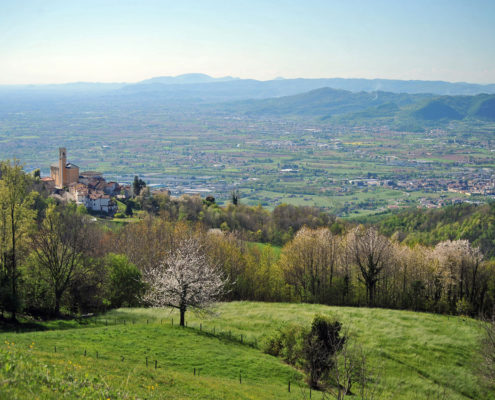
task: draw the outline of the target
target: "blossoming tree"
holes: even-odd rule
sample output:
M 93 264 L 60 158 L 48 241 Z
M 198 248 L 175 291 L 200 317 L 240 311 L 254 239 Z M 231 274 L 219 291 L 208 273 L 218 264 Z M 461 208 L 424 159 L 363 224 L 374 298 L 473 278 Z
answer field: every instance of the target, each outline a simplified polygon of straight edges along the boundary
M 176 247 L 167 254 L 162 263 L 146 272 L 145 280 L 149 287 L 144 299 L 151 305 L 155 307 L 173 307 L 178 309 L 180 313 L 180 325 L 185 326 L 185 314 L 188 309 L 202 310 L 209 306 L 223 294 L 226 282 L 220 269 L 210 263 L 204 248 L 200 241 L 193 237 L 188 237 L 179 241 Z

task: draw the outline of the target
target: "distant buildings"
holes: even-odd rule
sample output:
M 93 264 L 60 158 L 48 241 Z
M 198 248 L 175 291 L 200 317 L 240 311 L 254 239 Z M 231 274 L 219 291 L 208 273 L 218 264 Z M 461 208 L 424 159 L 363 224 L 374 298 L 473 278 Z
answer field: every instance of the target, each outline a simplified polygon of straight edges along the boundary
M 66 154 L 66 148 L 59 148 L 59 159 L 58 163 L 52 164 L 50 168 L 51 175 L 51 179 L 53 179 L 55 187 L 61 189 L 68 186 L 73 183 L 77 183 L 79 176 L 79 167 L 71 163 L 67 163 Z
M 65 200 L 70 200 L 74 201 L 79 205 L 83 205 L 89 210 L 98 213 L 113 215 L 117 210 L 117 204 L 112 198 L 118 196 L 128 197 L 130 188 L 122 187 L 116 182 L 107 182 L 99 172 L 89 171 L 79 173 L 79 167 L 73 164 L 67 162 L 67 153 L 65 148 L 59 148 L 59 162 L 51 165 L 50 170 L 51 175 L 50 178 L 41 178 L 47 189 L 54 195 L 60 197 Z

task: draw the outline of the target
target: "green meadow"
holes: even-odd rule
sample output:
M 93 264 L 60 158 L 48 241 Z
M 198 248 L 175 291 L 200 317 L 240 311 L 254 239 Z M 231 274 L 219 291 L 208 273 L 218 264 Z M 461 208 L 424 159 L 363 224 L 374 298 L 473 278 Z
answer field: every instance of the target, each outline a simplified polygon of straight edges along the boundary
M 209 315 L 186 314 L 187 328 L 177 327 L 178 315 L 167 309 L 121 309 L 79 322 L 54 322 L 37 326 L 47 330 L 21 333 L 1 332 L 0 359 L 0 399 L 108 398 L 113 399 L 298 399 L 309 398 L 309 389 L 305 386 L 303 373 L 262 352 L 263 340 L 286 323 L 309 324 L 316 313 L 335 316 L 343 323 L 354 340 L 363 347 L 374 376 L 371 384 L 377 388 L 377 399 L 495 399 L 495 394 L 480 384 L 476 375 L 479 362 L 476 351 L 482 330 L 481 323 L 473 319 L 393 310 L 282 303 L 234 302 L 218 304 Z M 322 399 L 321 393 L 313 392 L 311 398 Z M 291 381 L 291 393 L 287 386 Z

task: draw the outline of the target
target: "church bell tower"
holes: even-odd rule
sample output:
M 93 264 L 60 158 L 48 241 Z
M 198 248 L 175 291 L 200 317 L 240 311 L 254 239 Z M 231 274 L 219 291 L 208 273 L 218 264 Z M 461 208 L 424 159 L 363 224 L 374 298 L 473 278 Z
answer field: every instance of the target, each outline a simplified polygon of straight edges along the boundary
M 59 148 L 59 176 L 60 182 L 57 182 L 57 186 L 60 187 L 64 187 L 65 177 L 65 169 L 67 164 L 66 153 L 66 148 Z

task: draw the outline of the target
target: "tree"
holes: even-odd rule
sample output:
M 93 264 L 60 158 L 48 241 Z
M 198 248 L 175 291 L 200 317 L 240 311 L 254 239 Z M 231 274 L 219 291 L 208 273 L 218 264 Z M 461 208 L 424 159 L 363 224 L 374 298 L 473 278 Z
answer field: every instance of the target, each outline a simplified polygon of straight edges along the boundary
M 138 306 L 140 302 L 140 298 L 144 291 L 144 286 L 141 277 L 141 273 L 134 264 L 131 263 L 125 255 L 111 253 L 106 256 L 106 263 L 109 270 L 109 298 L 112 307 L 118 308 L 124 306 L 131 307 Z
M 313 320 L 310 332 L 305 335 L 302 352 L 304 360 L 304 367 L 308 374 L 308 382 L 311 388 L 319 388 L 322 382 L 326 380 L 330 372 L 335 366 L 334 356 L 341 351 L 347 338 L 340 333 L 342 327 L 341 323 L 318 314 Z
M 479 371 L 481 375 L 492 388 L 495 384 L 495 318 L 489 321 L 485 321 L 485 331 L 482 339 L 481 340 L 481 350 L 482 362 L 481 367 Z
M 137 176 L 134 177 L 133 186 L 133 192 L 134 196 L 139 196 L 143 188 L 146 187 L 146 183 L 141 179 Z
M 144 298 L 148 303 L 155 307 L 170 307 L 177 308 L 180 313 L 180 325 L 185 326 L 185 314 L 188 309 L 203 310 L 224 293 L 225 280 L 220 269 L 210 263 L 203 245 L 198 239 L 192 236 L 187 236 L 177 242 L 175 248 L 168 252 L 162 263 L 157 267 L 148 270 L 144 280 L 148 286 L 148 290 Z
M 129 200 L 126 204 L 125 213 L 125 215 L 130 216 L 134 215 L 133 214 L 133 211 L 131 202 Z
M 434 255 L 438 261 L 438 273 L 443 284 L 446 298 L 453 312 L 458 302 L 468 301 L 471 306 L 475 307 L 479 310 L 482 306 L 484 294 L 483 286 L 487 283 L 481 279 L 480 268 L 483 256 L 479 248 L 472 247 L 468 240 L 457 240 L 453 241 L 447 240 L 437 244 L 434 250 Z
M 38 232 L 32 235 L 32 245 L 40 266 L 46 274 L 48 282 L 52 288 L 55 301 L 53 313 L 59 316 L 60 310 L 61 298 L 69 286 L 73 278 L 76 267 L 80 264 L 89 243 L 86 226 L 85 216 L 76 213 L 72 207 L 64 207 L 59 211 L 55 206 L 51 206 L 47 211 L 46 216 L 41 225 Z
M 328 302 L 329 298 L 329 292 L 333 283 L 337 258 L 337 241 L 328 228 L 311 229 L 304 227 L 297 232 L 293 240 L 286 245 L 283 250 L 281 259 L 281 263 L 286 281 L 293 286 L 303 301 Z
M 354 261 L 358 266 L 366 287 L 367 301 L 368 306 L 373 306 L 375 303 L 376 285 L 381 278 L 382 272 L 388 264 L 391 251 L 389 239 L 384 236 L 379 234 L 375 228 L 365 228 L 361 226 L 352 231 L 351 250 L 353 255 Z
M 29 190 L 30 184 L 30 177 L 24 173 L 22 167 L 16 159 L 12 163 L 8 161 L 0 164 L 0 271 L 3 275 L 2 280 L 5 285 L 2 290 L 8 291 L 8 295 L 4 295 L 2 300 L 7 302 L 7 307 L 12 314 L 12 319 L 16 320 L 16 313 L 19 306 L 18 286 L 19 274 L 18 269 L 20 248 L 23 238 L 29 230 L 35 219 L 36 215 L 36 211 L 32 208 L 36 197 L 35 193 Z
M 240 204 L 240 194 L 238 190 L 233 190 L 231 193 L 231 197 L 232 203 L 235 207 L 236 206 Z

